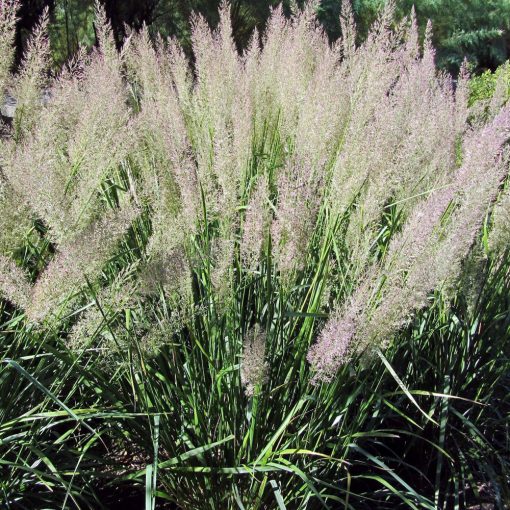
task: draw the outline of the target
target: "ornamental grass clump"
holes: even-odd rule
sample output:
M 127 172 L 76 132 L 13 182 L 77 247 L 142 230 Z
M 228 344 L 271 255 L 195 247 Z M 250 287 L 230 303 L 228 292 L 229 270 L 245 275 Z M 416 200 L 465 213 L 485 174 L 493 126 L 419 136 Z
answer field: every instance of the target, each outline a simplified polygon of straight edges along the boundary
M 96 470 L 65 469 L 54 477 L 51 461 L 44 493 L 74 498 L 77 483 L 94 492 L 89 478 L 121 472 L 124 483 L 145 484 L 146 497 L 169 499 L 184 508 L 372 508 L 403 504 L 416 508 L 461 507 L 475 500 L 473 485 L 489 476 L 483 460 L 493 455 L 499 464 L 491 481 L 502 502 L 508 465 L 487 431 L 505 429 L 491 414 L 466 402 L 491 403 L 504 376 L 508 311 L 501 297 L 508 289 L 510 105 L 501 104 L 485 116 L 468 107 L 468 77 L 465 65 L 457 81 L 435 69 L 430 23 L 421 45 L 415 12 L 395 25 L 393 3 L 389 1 L 364 42 L 358 44 L 350 2 L 342 2 L 342 39 L 331 45 L 316 20 L 314 2 L 287 18 L 281 7 L 273 10 L 263 34 L 254 33 L 248 48 L 240 55 L 233 42 L 229 6 L 223 3 L 217 27 L 213 31 L 199 15 L 192 19 L 193 63 L 174 39 L 152 41 L 147 29 L 130 33 L 119 52 L 102 8 L 97 2 L 97 46 L 89 55 L 82 50 L 57 76 L 49 77 L 45 16 L 34 33 L 19 72 L 11 73 L 16 1 L 0 0 L 0 91 L 18 98 L 14 119 L 3 123 L 0 146 L 0 286 L 5 360 L 25 378 L 21 362 L 33 359 L 31 347 L 56 355 L 66 375 L 59 380 L 55 369 L 37 387 L 49 398 L 37 419 L 52 420 L 61 413 L 77 427 L 61 436 L 71 459 L 77 450 Z M 47 474 L 42 471 L 4 490 L 9 503 Z M 465 306 L 472 279 L 484 282 L 473 305 Z M 117 469 L 95 468 L 104 446 Z M 412 460 L 412 452 L 425 448 L 428 454 Z M 123 465 L 121 450 L 135 459 Z M 4 454 L 17 460 L 15 447 Z M 13 460 L 0 470 L 17 469 Z

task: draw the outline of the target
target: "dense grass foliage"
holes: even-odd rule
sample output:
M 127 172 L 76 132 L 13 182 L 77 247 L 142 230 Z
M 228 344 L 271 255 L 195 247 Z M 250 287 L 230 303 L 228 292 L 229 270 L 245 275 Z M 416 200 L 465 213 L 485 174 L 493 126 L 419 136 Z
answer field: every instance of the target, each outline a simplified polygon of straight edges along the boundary
M 454 89 L 452 78 L 436 70 L 429 26 L 422 46 L 413 14 L 393 28 L 393 5 L 384 10 L 359 46 L 350 3 L 343 2 L 343 39 L 332 47 L 316 20 L 312 4 L 290 19 L 274 10 L 263 35 L 254 34 L 248 49 L 239 55 L 233 39 L 228 5 L 221 7 L 219 28 L 212 32 L 203 17 L 193 18 L 193 67 L 175 39 L 151 41 L 146 29 L 130 34 L 119 52 L 104 12 L 98 5 L 95 25 L 100 46 L 89 54 L 82 52 L 55 79 L 48 79 L 47 18 L 43 17 L 31 40 L 18 74 L 10 75 L 17 1 L 0 1 L 0 88 L 18 99 L 13 122 L 3 124 L 0 145 L 0 497 L 6 508 L 112 508 L 120 493 L 140 490 L 147 510 L 171 502 L 184 509 L 465 508 L 484 501 L 504 509 L 509 503 L 509 242 L 510 195 L 508 191 L 510 112 L 504 72 L 499 74 L 493 92 L 471 105 L 469 76 L 464 66 Z

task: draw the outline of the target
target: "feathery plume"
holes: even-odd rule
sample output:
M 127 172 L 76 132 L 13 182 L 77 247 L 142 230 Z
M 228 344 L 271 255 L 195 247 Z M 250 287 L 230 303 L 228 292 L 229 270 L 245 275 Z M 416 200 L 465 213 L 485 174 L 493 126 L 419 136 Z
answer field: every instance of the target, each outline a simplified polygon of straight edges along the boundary
M 139 212 L 132 207 L 127 207 L 118 211 L 111 211 L 95 222 L 77 238 L 67 244 L 63 245 L 36 282 L 33 288 L 27 314 L 33 322 L 40 322 L 67 297 L 85 283 L 86 279 L 92 281 L 96 279 L 104 265 L 113 254 L 121 238 L 126 232 Z
M 88 227 L 98 217 L 99 205 L 99 188 L 112 171 L 126 155 L 128 141 L 131 135 L 128 123 L 129 111 L 126 106 L 126 95 L 118 62 L 108 63 L 101 53 L 95 53 L 89 60 L 75 66 L 75 72 L 64 73 L 54 82 L 50 101 L 42 110 L 39 116 L 36 130 L 19 142 L 11 141 L 3 147 L 4 172 L 11 186 L 32 210 L 37 218 L 43 220 L 50 229 L 50 238 L 57 243 L 66 242 Z
M 107 17 L 105 9 L 99 0 L 95 0 L 95 29 L 99 46 L 100 52 L 110 63 L 114 64 L 118 61 L 119 57 L 116 47 L 112 29 Z
M 269 367 L 265 357 L 265 353 L 266 335 L 261 329 L 259 325 L 255 325 L 246 335 L 243 344 L 243 351 L 241 365 L 241 381 L 245 388 L 245 394 L 249 397 L 254 396 L 258 388 L 267 380 Z
M 162 288 L 169 294 L 176 292 L 183 299 L 189 296 L 191 292 L 191 279 L 190 268 L 183 248 L 179 246 L 171 250 L 166 250 L 162 253 L 157 252 L 142 271 L 140 275 L 140 288 L 139 290 L 141 294 L 150 294 L 155 292 Z
M 18 0 L 0 0 L 0 97 L 3 101 L 3 96 L 9 79 L 11 66 L 13 61 L 14 53 L 14 42 L 15 34 L 16 14 L 20 4 Z
M 217 30 L 212 33 L 203 18 L 196 18 L 193 25 L 192 37 L 196 63 L 197 80 L 194 92 L 193 108 L 195 120 L 193 135 L 198 143 L 196 154 L 199 180 L 204 190 L 208 209 L 213 214 L 221 213 L 223 217 L 231 218 L 234 214 L 236 203 L 240 193 L 239 187 L 243 171 L 238 166 L 234 143 L 235 135 L 233 127 L 238 121 L 235 117 L 240 113 L 234 110 L 234 99 L 237 94 L 237 84 L 241 70 L 240 59 L 233 43 L 229 9 L 224 3 L 220 13 L 220 22 Z M 249 140 L 242 141 L 249 144 Z
M 339 367 L 347 362 L 352 354 L 353 350 L 353 344 L 357 331 L 363 304 L 351 302 L 341 311 L 335 312 L 334 316 L 329 318 L 319 335 L 317 341 L 310 349 L 307 356 L 307 360 L 312 366 L 316 372 L 315 380 L 329 381 L 333 378 Z
M 31 286 L 28 275 L 19 267 L 16 264 L 12 259 L 0 254 L 0 296 L 4 297 L 13 304 L 21 309 L 25 309 L 28 303 L 31 290 Z
M 459 72 L 455 94 L 456 126 L 456 131 L 459 135 L 463 135 L 466 128 L 466 125 L 469 114 L 469 84 L 470 74 L 468 68 L 468 63 L 467 59 L 464 59 Z
M 21 199 L 14 191 L 10 185 L 0 176 L 0 254 L 9 255 L 13 253 L 20 248 L 27 234 L 32 226 L 32 222 L 30 216 L 30 212 Z
M 75 350 L 79 350 L 89 346 L 98 333 L 100 333 L 105 323 L 109 324 L 109 328 L 113 327 L 111 323 L 124 309 L 132 307 L 134 303 L 134 298 L 138 286 L 137 282 L 128 281 L 122 272 L 109 286 L 100 290 L 96 297 L 96 302 L 89 307 L 81 314 L 79 319 L 73 326 L 70 332 L 68 340 L 68 348 Z M 113 352 L 117 346 L 112 342 L 110 337 L 107 339 L 101 338 L 107 342 L 107 352 Z M 94 345 L 98 344 L 97 340 Z
M 490 124 L 472 133 L 466 145 L 463 166 L 455 172 L 449 185 L 434 192 L 417 206 L 403 227 L 402 231 L 390 243 L 384 263 L 380 266 L 374 265 L 350 299 L 351 305 L 340 309 L 326 326 L 316 345 L 310 349 L 309 359 L 319 379 L 329 379 L 346 359 L 346 352 L 362 352 L 373 346 L 384 347 L 395 332 L 409 323 L 415 312 L 426 305 L 429 292 L 445 284 L 452 285 L 460 274 L 462 261 L 467 257 L 483 222 L 485 214 L 497 195 L 501 182 L 508 170 L 508 155 L 502 151 L 510 136 L 510 106 L 500 112 Z M 454 204 L 453 212 L 446 214 L 451 208 Z
M 356 27 L 354 19 L 354 14 L 352 8 L 351 0 L 342 0 L 340 21 L 342 37 L 342 51 L 344 59 L 348 61 L 353 58 L 356 48 Z
M 301 269 L 306 259 L 308 245 L 313 233 L 317 214 L 323 197 L 323 176 L 315 174 L 308 161 L 290 160 L 278 177 L 278 197 L 275 218 L 271 226 L 271 236 L 273 252 L 273 257 L 282 274 L 288 276 L 292 271 Z
M 11 140 L 0 146 L 2 164 L 2 168 L 7 179 L 7 184 L 26 206 L 32 211 L 35 218 L 42 219 L 49 229 L 49 239 L 57 240 L 64 237 L 68 222 L 67 207 L 65 192 L 66 183 L 65 176 L 53 170 L 58 163 L 57 156 L 49 152 L 52 145 L 62 135 L 62 131 L 56 126 L 54 130 L 43 130 L 37 129 L 33 136 L 28 137 L 17 144 Z
M 143 180 L 142 191 L 155 211 L 153 226 L 156 237 L 169 231 L 176 241 L 179 237 L 178 233 L 187 230 L 192 232 L 195 228 L 200 200 L 196 165 L 192 155 L 192 148 L 188 136 L 185 115 L 186 106 L 182 104 L 177 91 L 177 87 L 173 87 L 173 76 L 183 71 L 178 69 L 181 63 L 173 64 L 164 47 L 153 48 L 146 29 L 140 33 L 132 36 L 129 47 L 126 51 L 126 60 L 132 63 L 133 79 L 141 86 L 140 111 L 134 125 L 144 152 L 138 156 L 143 170 Z M 146 153 L 151 153 L 152 158 L 147 160 Z M 168 248 L 170 252 L 175 243 L 171 243 Z
M 212 242 L 210 253 L 211 266 L 210 279 L 213 287 L 218 298 L 218 305 L 223 306 L 225 299 L 228 298 L 228 292 L 231 287 L 232 277 L 232 269 L 234 257 L 234 252 L 235 244 L 233 240 L 226 236 L 215 238 Z
M 246 267 L 253 269 L 256 265 L 264 243 L 267 238 L 268 230 L 270 219 L 270 212 L 268 207 L 269 197 L 268 179 L 264 176 L 259 176 L 251 196 L 248 202 L 247 209 L 242 229 L 243 233 L 241 243 L 241 257 Z
M 110 62 L 103 53 L 95 54 L 86 70 L 81 85 L 83 92 L 79 98 L 79 116 L 67 146 L 68 164 L 71 171 L 67 178 L 66 194 L 72 199 L 69 210 L 72 227 L 78 231 L 85 229 L 96 216 L 98 201 L 98 191 L 102 183 L 127 155 L 129 141 L 132 135 L 129 123 L 129 111 L 126 105 L 126 94 L 118 59 Z
M 37 114 L 42 107 L 42 96 L 44 87 L 47 82 L 46 73 L 49 67 L 50 53 L 49 42 L 47 34 L 49 20 L 48 11 L 46 7 L 41 17 L 28 42 L 27 48 L 21 65 L 21 69 L 14 81 L 12 95 L 17 99 L 17 104 L 14 119 L 14 127 L 16 138 L 20 138 L 30 131 L 35 123 Z
M 444 285 L 454 285 L 460 274 L 462 261 L 467 257 L 482 225 L 486 213 L 496 197 L 502 178 L 508 170 L 501 152 L 510 134 L 510 109 L 501 112 L 491 124 L 472 134 L 466 146 L 464 164 L 456 173 L 450 186 L 434 193 L 419 206 L 405 225 L 401 234 L 391 242 L 388 252 L 388 266 L 383 296 L 375 311 L 364 324 L 362 335 L 371 338 L 379 345 L 384 345 L 394 331 L 407 324 L 414 312 L 427 304 L 427 297 L 430 291 Z M 444 218 L 452 202 L 454 206 L 453 212 Z
M 408 29 L 406 33 L 405 42 L 405 51 L 411 60 L 416 60 L 419 55 L 419 34 L 418 25 L 415 6 L 413 4 L 411 11 L 408 22 Z

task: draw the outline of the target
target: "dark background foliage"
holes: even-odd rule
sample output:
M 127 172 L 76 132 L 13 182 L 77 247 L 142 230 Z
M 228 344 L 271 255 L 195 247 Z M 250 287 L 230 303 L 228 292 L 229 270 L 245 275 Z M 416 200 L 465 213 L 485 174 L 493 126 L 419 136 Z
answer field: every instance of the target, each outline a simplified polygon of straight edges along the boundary
M 507 59 L 510 53 L 510 2 L 506 0 L 400 0 L 397 4 L 397 17 L 408 14 L 414 3 L 421 30 L 425 29 L 427 19 L 431 19 L 434 27 L 434 41 L 438 51 L 437 60 L 439 66 L 453 73 L 457 72 L 462 61 L 466 56 L 476 71 L 495 68 Z M 112 23 L 117 44 L 121 44 L 126 35 L 127 26 L 138 30 L 145 22 L 153 33 L 160 33 L 164 36 L 176 36 L 188 52 L 190 51 L 190 33 L 189 20 L 192 13 L 201 13 L 213 27 L 217 23 L 220 0 L 101 0 Z M 93 23 L 94 0 L 23 0 L 17 37 L 17 61 L 21 57 L 26 36 L 35 25 L 44 8 L 48 6 L 51 22 L 51 35 L 54 61 L 57 66 L 67 60 L 81 44 L 88 46 L 96 44 Z M 234 36 L 239 49 L 245 47 L 254 28 L 262 29 L 272 7 L 279 4 L 281 0 L 231 0 Z M 341 7 L 341 0 L 321 0 L 317 9 L 319 19 L 332 41 L 341 35 L 339 19 Z M 353 7 L 358 25 L 360 40 L 364 37 L 386 0 L 352 0 Z M 282 0 L 285 13 L 290 14 L 293 4 L 302 4 L 303 1 Z

